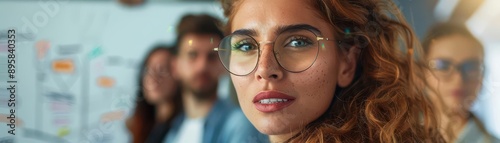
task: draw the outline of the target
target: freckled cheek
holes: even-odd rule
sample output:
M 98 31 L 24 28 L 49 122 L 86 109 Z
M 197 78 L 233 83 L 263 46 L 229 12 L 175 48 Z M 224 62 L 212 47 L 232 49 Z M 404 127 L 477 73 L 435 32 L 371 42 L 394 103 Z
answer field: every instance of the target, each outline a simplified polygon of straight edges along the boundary
M 310 122 L 316 119 L 320 116 L 325 113 L 329 106 L 333 98 L 333 91 L 334 89 L 332 84 L 327 82 L 327 80 L 319 78 L 321 79 L 319 80 L 311 80 L 316 83 L 321 83 L 326 84 L 324 85 L 320 85 L 316 84 L 315 87 L 309 86 L 305 86 L 310 88 L 305 88 L 302 97 L 301 95 L 301 100 L 298 105 L 300 106 L 300 107 L 297 112 L 304 116 L 300 117 L 302 121 Z M 332 85 L 332 87 L 327 87 L 326 85 Z
M 247 93 L 252 91 L 250 85 L 251 85 L 249 81 L 245 78 L 246 76 L 243 77 L 231 75 L 231 79 L 234 85 L 238 99 L 240 103 L 240 104 L 244 104 L 244 103 L 248 102 L 249 98 L 248 95 L 250 95 L 250 93 Z
M 319 61 L 318 64 L 316 64 L 310 69 L 306 71 L 300 79 L 297 79 L 301 85 L 295 85 L 301 90 L 296 90 L 301 92 L 300 94 L 303 99 L 302 105 L 303 104 L 307 105 L 304 109 L 311 111 L 310 114 L 314 114 L 314 116 L 322 114 L 328 107 L 333 97 L 335 87 L 336 79 L 333 73 L 335 73 L 334 68 L 332 68 L 333 64 L 327 64 L 328 62 Z M 309 104 L 314 103 L 316 104 Z

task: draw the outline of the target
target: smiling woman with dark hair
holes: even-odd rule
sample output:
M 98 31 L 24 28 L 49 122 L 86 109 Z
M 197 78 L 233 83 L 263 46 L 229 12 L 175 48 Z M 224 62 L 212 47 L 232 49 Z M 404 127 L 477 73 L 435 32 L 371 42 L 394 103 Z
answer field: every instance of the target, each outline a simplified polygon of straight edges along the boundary
M 267 134 L 272 142 L 444 142 L 438 130 L 432 104 L 423 93 L 423 59 L 411 56 L 422 49 L 417 46 L 415 35 L 394 4 L 388 0 L 222 0 L 224 13 L 228 20 L 226 29 L 229 36 L 225 37 L 216 49 L 225 68 L 231 75 L 238 97 L 239 102 L 245 115 L 260 132 Z

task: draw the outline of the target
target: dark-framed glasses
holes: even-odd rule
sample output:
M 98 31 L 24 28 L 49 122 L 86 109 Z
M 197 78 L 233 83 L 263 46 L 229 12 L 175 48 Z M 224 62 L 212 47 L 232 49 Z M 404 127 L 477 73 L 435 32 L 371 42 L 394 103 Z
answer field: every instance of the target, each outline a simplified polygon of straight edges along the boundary
M 331 39 L 319 36 L 318 32 L 314 32 L 311 30 L 303 28 L 292 29 L 281 32 L 274 41 L 268 42 L 258 42 L 251 36 L 244 34 L 232 34 L 223 38 L 218 47 L 213 50 L 218 52 L 220 60 L 227 71 L 234 75 L 243 76 L 250 74 L 256 69 L 261 53 L 261 47 L 266 44 L 272 44 L 274 57 L 280 66 L 287 71 L 294 73 L 302 72 L 310 68 L 317 59 L 320 48 L 326 47 L 319 41 L 330 41 Z
M 473 80 L 480 79 L 484 73 L 484 64 L 481 62 L 477 60 L 467 60 L 457 64 L 452 62 L 452 61 L 444 59 L 434 59 L 429 61 L 429 66 L 432 71 L 438 78 L 443 79 L 449 79 L 453 73 L 453 71 L 457 71 L 461 76 L 464 80 Z

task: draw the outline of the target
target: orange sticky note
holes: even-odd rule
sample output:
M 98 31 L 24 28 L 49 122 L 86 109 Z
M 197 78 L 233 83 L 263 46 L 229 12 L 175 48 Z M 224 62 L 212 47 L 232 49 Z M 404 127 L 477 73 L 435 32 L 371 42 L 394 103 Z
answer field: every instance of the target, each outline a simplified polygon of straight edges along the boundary
M 52 67 L 55 72 L 62 73 L 73 73 L 75 69 L 74 65 L 73 60 L 69 59 L 63 59 L 61 60 L 56 60 L 52 62 Z
M 113 86 L 115 82 L 113 78 L 109 77 L 101 76 L 103 77 L 99 77 L 97 81 L 99 86 L 107 88 L 109 88 Z

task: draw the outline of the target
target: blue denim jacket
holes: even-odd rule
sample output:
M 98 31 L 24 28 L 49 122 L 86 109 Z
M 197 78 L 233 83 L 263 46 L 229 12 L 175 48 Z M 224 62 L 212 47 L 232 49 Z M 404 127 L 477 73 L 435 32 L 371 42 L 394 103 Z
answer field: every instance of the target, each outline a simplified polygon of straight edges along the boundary
M 262 134 L 256 130 L 252 124 L 248 120 L 244 115 L 240 109 L 225 101 L 221 100 L 217 100 L 206 118 L 204 125 L 203 132 L 203 136 L 202 143 L 244 143 L 269 142 L 267 135 Z M 185 113 L 181 113 L 180 115 L 173 120 L 172 125 L 166 136 L 165 135 L 164 143 L 172 143 L 177 139 L 181 124 L 185 120 L 186 116 Z

